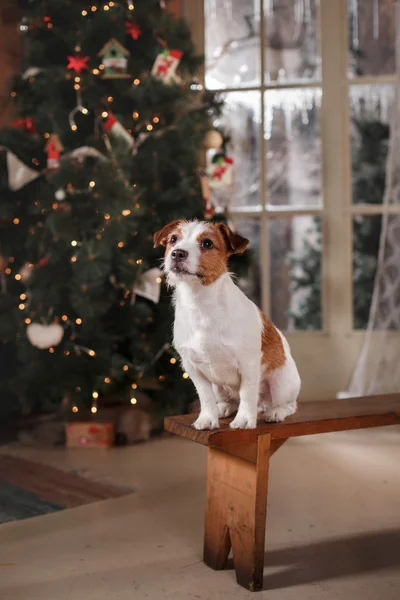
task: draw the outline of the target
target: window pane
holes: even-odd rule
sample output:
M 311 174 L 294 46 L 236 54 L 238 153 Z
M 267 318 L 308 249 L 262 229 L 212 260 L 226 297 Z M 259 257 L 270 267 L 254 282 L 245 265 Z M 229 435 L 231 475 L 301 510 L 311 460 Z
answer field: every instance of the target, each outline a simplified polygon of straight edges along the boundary
M 376 271 L 381 230 L 382 218 L 380 215 L 368 216 L 363 216 L 359 215 L 353 218 L 353 307 L 354 329 L 363 329 L 367 327 Z
M 265 18 L 266 46 L 265 57 L 266 71 L 265 75 L 266 83 L 295 83 L 303 81 L 318 80 L 320 76 L 319 31 L 317 14 L 319 2 L 315 0 L 267 0 L 264 2 Z
M 266 92 L 265 101 L 265 136 L 267 140 L 267 148 L 266 167 L 268 191 L 268 204 L 275 206 L 279 205 L 316 208 L 322 203 L 321 172 L 320 111 L 322 92 L 319 88 L 306 89 L 272 90 Z
M 234 183 L 231 189 L 225 190 L 214 190 L 212 196 L 214 204 L 221 206 L 229 205 L 233 207 L 242 206 L 256 206 L 260 204 L 259 191 L 259 179 L 260 175 L 259 156 L 260 121 L 260 106 L 261 98 L 259 92 L 230 92 L 224 96 L 225 104 L 222 119 L 215 124 L 222 127 L 230 136 L 230 142 L 228 148 L 228 155 L 234 159 Z
M 348 0 L 349 30 L 349 68 L 350 76 L 373 75 L 396 73 L 395 54 L 396 32 L 396 0 L 372 0 L 366 1 Z
M 259 57 L 260 53 L 259 24 L 259 9 L 257 0 L 204 0 L 205 22 L 205 44 L 206 72 L 205 79 L 206 87 L 210 89 L 223 89 L 227 87 L 239 87 L 260 85 L 260 77 Z
M 321 329 L 321 226 L 320 219 L 312 216 L 298 216 L 288 219 L 271 219 L 269 226 L 271 305 L 271 319 L 277 327 L 283 330 L 316 330 Z
M 259 306 L 261 306 L 261 299 L 260 260 L 260 221 L 254 218 L 252 219 L 232 219 L 233 228 L 241 235 L 247 238 L 250 242 L 248 250 L 242 255 L 233 255 L 230 260 L 230 267 L 236 278 L 236 282 L 245 294 Z
M 350 87 L 350 100 L 352 123 L 351 129 L 352 159 L 352 183 L 353 203 L 382 204 L 385 190 L 386 161 L 390 129 L 389 125 L 391 109 L 394 99 L 394 88 L 390 85 L 358 85 Z

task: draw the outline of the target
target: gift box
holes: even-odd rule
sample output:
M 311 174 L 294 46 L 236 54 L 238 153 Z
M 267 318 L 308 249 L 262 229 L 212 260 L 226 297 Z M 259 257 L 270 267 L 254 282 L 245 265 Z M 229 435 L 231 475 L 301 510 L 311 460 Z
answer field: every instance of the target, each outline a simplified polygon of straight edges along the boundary
M 72 423 L 66 423 L 65 427 L 66 433 L 66 447 L 73 447 L 108 448 L 113 445 L 115 437 L 114 423 L 104 422 L 74 422 Z

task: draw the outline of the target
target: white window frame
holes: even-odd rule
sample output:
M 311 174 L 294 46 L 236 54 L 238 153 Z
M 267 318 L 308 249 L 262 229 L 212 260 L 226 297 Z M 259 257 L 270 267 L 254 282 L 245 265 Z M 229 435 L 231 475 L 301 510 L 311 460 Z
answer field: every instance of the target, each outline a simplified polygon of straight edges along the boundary
M 355 215 L 381 215 L 387 212 L 400 214 L 400 205 L 389 206 L 364 204 L 353 204 L 352 199 L 349 91 L 351 86 L 370 84 L 400 83 L 396 74 L 348 78 L 349 53 L 347 0 L 320 0 L 319 21 L 320 30 L 321 80 L 292 84 L 267 85 L 265 81 L 265 63 L 264 46 L 260 44 L 261 85 L 257 86 L 212 90 L 223 93 L 233 91 L 261 91 L 260 162 L 260 195 L 262 207 L 235 207 L 230 210 L 237 223 L 240 219 L 257 218 L 260 222 L 260 273 L 262 296 L 262 309 L 270 315 L 270 283 L 268 225 L 270 219 L 303 215 L 319 216 L 321 220 L 322 244 L 321 266 L 322 270 L 321 302 L 322 312 L 322 331 L 285 331 L 300 367 L 303 378 L 304 395 L 310 398 L 331 396 L 341 389 L 345 389 L 360 352 L 365 332 L 353 329 L 353 285 L 352 274 L 353 240 L 353 219 Z M 322 204 L 320 208 L 268 207 L 268 190 L 266 182 L 266 155 L 267 141 L 264 136 L 264 92 L 273 89 L 308 88 L 322 88 L 320 126 L 322 157 Z M 203 0 L 182 0 L 183 13 L 191 25 L 196 46 L 200 53 L 204 55 L 204 9 Z M 267 0 L 260 0 L 260 36 L 264 35 L 264 10 Z

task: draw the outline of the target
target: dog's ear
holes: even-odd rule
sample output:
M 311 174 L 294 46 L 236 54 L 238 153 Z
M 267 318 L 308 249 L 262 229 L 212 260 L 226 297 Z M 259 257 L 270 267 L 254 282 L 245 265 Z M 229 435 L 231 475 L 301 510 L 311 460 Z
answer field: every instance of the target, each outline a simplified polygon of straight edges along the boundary
M 173 221 L 166 225 L 160 230 L 153 234 L 153 238 L 154 244 L 154 248 L 160 245 L 166 246 L 168 236 L 172 231 L 174 229 L 182 222 L 178 219 Z
M 218 227 L 224 239 L 228 253 L 231 254 L 243 253 L 246 249 L 249 243 L 249 240 L 232 231 L 225 223 L 219 223 Z

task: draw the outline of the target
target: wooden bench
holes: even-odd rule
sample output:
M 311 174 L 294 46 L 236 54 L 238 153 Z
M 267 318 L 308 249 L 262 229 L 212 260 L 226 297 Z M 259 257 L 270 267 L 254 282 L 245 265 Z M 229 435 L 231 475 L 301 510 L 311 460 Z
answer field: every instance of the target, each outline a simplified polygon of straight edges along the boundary
M 297 413 L 282 423 L 270 423 L 260 422 L 255 430 L 232 430 L 227 427 L 232 419 L 222 419 L 218 430 L 198 431 L 193 428 L 194 415 L 167 417 L 164 424 L 167 431 L 208 446 L 207 489 L 204 547 L 204 562 L 216 571 L 226 566 L 231 547 L 237 580 L 240 585 L 251 591 L 261 590 L 263 582 L 264 552 L 269 460 L 288 438 L 299 436 L 400 424 L 400 394 L 340 400 L 309 402 L 300 405 Z

